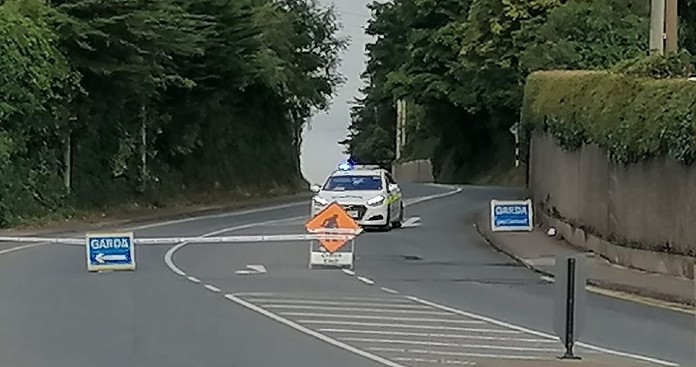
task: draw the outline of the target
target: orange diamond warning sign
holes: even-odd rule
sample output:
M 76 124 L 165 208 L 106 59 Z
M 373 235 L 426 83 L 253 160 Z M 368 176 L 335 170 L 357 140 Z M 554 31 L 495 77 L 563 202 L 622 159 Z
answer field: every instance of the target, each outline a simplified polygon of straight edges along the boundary
M 334 202 L 325 208 L 306 223 L 305 227 L 308 231 L 313 233 L 356 234 L 360 232 L 360 227 L 354 219 L 349 216 L 341 206 Z M 334 253 L 347 243 L 349 239 L 321 239 L 320 245 L 330 253 Z

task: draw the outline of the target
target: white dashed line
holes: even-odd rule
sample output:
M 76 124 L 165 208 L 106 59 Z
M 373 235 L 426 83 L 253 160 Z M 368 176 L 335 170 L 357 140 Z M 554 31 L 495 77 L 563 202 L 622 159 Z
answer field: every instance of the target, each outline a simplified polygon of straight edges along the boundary
M 381 290 L 388 293 L 395 294 L 399 294 L 399 292 L 395 290 L 389 288 L 383 287 L 381 287 Z
M 201 281 L 199 279 L 192 276 L 188 276 L 187 279 L 192 282 L 196 283 L 200 283 Z
M 220 292 L 220 289 L 214 286 L 207 284 L 203 286 L 209 290 L 217 293 Z
M 373 285 L 375 284 L 374 281 L 368 278 L 360 276 L 359 276 L 356 278 L 363 282 L 369 285 Z
M 349 269 L 342 269 L 342 272 L 350 276 L 354 276 L 355 274 L 355 272 Z

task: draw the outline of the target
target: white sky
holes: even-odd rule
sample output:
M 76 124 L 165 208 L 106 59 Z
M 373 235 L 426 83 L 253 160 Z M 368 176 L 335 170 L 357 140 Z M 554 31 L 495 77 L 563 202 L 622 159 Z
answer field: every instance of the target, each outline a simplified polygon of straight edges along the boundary
M 364 48 L 366 44 L 371 41 L 371 37 L 365 35 L 363 29 L 369 19 L 370 15 L 367 5 L 372 0 L 320 0 L 320 3 L 326 6 L 334 4 L 343 28 L 340 36 L 350 38 L 349 48 L 343 53 L 340 72 L 346 79 L 345 84 L 338 91 L 328 112 L 317 114 L 310 123 L 310 128 L 305 130 L 301 158 L 303 174 L 310 184 L 322 183 L 333 170 L 347 156 L 343 153 L 344 147 L 337 143 L 345 138 L 350 121 L 350 104 L 359 94 L 359 90 L 362 85 L 360 75 L 364 70 L 366 59 Z

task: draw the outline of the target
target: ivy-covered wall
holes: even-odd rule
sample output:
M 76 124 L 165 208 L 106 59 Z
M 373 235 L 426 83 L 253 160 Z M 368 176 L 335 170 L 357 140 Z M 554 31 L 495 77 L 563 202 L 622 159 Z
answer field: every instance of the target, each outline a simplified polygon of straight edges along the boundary
M 696 122 L 696 82 L 685 78 L 656 80 L 610 72 L 554 72 L 533 73 L 527 81 L 522 116 L 523 123 L 532 133 L 530 157 L 529 183 L 537 209 L 619 245 L 692 256 L 696 253 L 696 228 L 693 224 L 696 217 Z

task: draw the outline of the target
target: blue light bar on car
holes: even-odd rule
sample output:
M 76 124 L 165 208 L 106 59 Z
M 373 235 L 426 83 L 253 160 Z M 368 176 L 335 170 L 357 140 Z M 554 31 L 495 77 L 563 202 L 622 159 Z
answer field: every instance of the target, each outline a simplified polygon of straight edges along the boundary
M 354 168 L 354 164 L 351 160 L 347 160 L 342 162 L 338 165 L 338 169 L 342 171 L 349 171 L 353 169 Z

